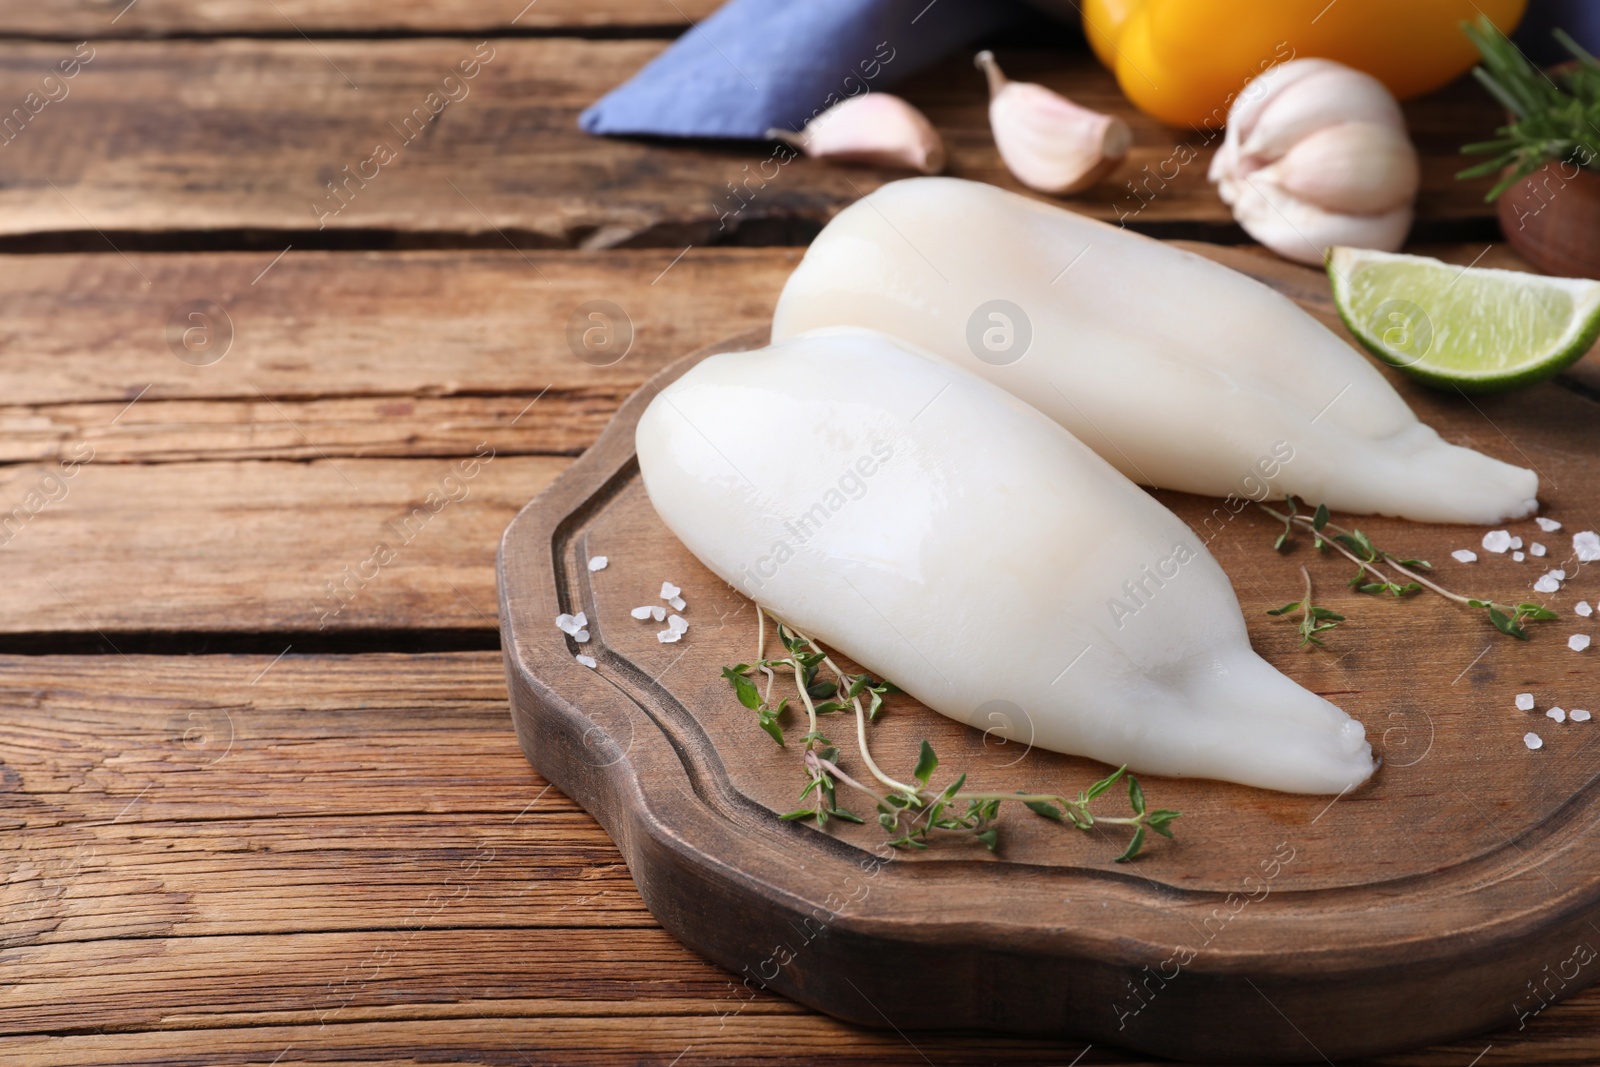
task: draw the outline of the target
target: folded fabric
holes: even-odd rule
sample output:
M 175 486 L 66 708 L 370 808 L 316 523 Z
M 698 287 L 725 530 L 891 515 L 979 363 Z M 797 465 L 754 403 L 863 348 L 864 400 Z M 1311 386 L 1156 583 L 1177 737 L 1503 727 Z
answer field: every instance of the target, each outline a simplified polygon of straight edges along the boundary
M 799 131 L 812 116 L 846 97 L 886 88 L 934 62 L 960 46 L 1016 21 L 1025 9 L 1013 0 L 733 0 L 692 28 L 629 80 L 580 114 L 579 126 L 592 134 L 762 139 L 771 128 Z
M 1591 53 L 1600 51 L 1600 7 L 1591 0 L 1542 0 L 1529 5 L 1526 15 L 1513 36 L 1514 42 L 1536 63 L 1551 64 L 1570 60 L 1573 56 L 1556 42 L 1551 32 L 1556 27 L 1562 28 Z

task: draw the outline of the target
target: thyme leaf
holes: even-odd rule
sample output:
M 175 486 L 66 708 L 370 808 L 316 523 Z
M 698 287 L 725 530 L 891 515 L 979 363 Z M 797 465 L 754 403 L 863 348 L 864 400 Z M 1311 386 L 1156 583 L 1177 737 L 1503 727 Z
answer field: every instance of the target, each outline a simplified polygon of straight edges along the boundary
M 1268 610 L 1267 615 L 1282 616 L 1294 611 L 1301 611 L 1302 618 L 1298 628 L 1301 636 L 1300 648 L 1322 647 L 1324 643 L 1316 634 L 1334 628 L 1340 622 L 1345 621 L 1345 616 L 1312 603 L 1312 584 L 1309 572 L 1303 565 L 1301 571 L 1305 579 L 1306 592 L 1302 600 L 1287 604 L 1280 608 Z M 1326 525 L 1326 509 L 1319 505 L 1318 514 Z
M 884 711 L 884 697 L 902 692 L 890 682 L 843 672 L 816 642 L 783 623 L 777 623 L 777 635 L 786 655 L 723 667 L 720 675 L 730 683 L 741 706 L 756 713 L 758 725 L 784 747 L 785 739 L 779 718 L 790 709 L 787 697 L 772 706 L 755 683 L 751 671 L 761 671 L 771 681 L 780 672 L 794 679 L 797 694 L 806 711 L 810 727 L 800 740 L 806 777 L 798 799 L 811 805 L 783 813 L 779 819 L 790 821 L 810 820 L 823 829 L 831 818 L 860 825 L 866 821 L 837 802 L 836 790 L 842 784 L 873 799 L 877 821 L 895 848 L 924 850 L 941 837 L 970 836 L 992 852 L 1000 847 L 999 816 L 1003 802 L 1015 801 L 1042 818 L 1086 831 L 1098 825 L 1129 826 L 1133 835 L 1115 861 L 1128 863 L 1142 853 L 1148 829 L 1171 839 L 1170 824 L 1182 814 L 1170 809 L 1147 810 L 1143 787 L 1121 767 L 1085 788 L 1074 798 L 1049 793 L 986 793 L 966 790 L 966 775 L 960 772 L 938 790 L 931 784 L 941 762 L 929 741 L 921 740 L 911 782 L 900 782 L 879 769 L 868 748 L 867 726 Z M 868 785 L 843 769 L 840 749 L 817 729 L 817 716 L 854 709 L 861 760 L 879 786 Z M 1126 777 L 1130 816 L 1110 816 L 1091 812 L 1091 803 Z M 758 606 L 762 648 L 765 640 L 765 612 Z M 837 680 L 816 677 L 824 666 L 835 674 Z
M 1536 602 L 1502 604 L 1486 599 L 1470 597 L 1450 591 L 1421 572 L 1433 570 L 1429 561 L 1402 557 L 1375 545 L 1360 529 L 1347 529 L 1331 522 L 1325 505 L 1319 504 L 1312 518 L 1300 514 L 1292 497 L 1287 497 L 1283 512 L 1256 501 L 1256 507 L 1286 525 L 1273 546 L 1280 551 L 1291 542 L 1296 528 L 1310 529 L 1318 549 L 1332 548 L 1359 568 L 1346 585 L 1358 592 L 1371 595 L 1388 594 L 1398 599 L 1428 590 L 1460 605 L 1486 611 L 1489 622 L 1500 632 L 1520 640 L 1529 639 L 1523 621 L 1547 621 L 1559 618 L 1555 612 Z M 1346 619 L 1330 610 L 1312 605 L 1310 574 L 1302 567 L 1306 580 L 1305 598 L 1268 611 L 1269 615 L 1280 616 L 1301 610 L 1302 647 L 1324 643 L 1315 635 Z M 1408 581 L 1395 581 L 1383 568 L 1390 568 Z M 1600 69 L 1596 69 L 1597 92 L 1600 92 Z M 1323 530 L 1333 531 L 1332 537 L 1323 537 Z

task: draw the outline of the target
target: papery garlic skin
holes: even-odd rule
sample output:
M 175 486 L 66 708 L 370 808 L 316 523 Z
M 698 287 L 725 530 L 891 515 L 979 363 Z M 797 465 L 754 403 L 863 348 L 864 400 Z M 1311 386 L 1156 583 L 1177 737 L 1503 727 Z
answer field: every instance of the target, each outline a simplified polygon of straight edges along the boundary
M 1254 179 L 1242 186 L 1233 205 L 1234 217 L 1253 238 L 1286 258 L 1313 265 L 1322 263 L 1328 247 L 1345 246 L 1359 248 L 1383 250 L 1402 247 L 1414 216 L 1409 204 L 1381 215 L 1335 215 L 1305 199 L 1298 198 L 1270 179 Z M 1327 243 L 1336 230 L 1337 244 Z
M 800 134 L 774 129 L 768 135 L 800 149 L 808 156 L 845 163 L 855 163 L 907 169 L 933 176 L 943 169 L 946 157 L 942 138 L 923 113 L 899 97 L 878 91 L 845 99 L 812 119 Z
M 1250 83 L 1231 108 L 1224 141 L 1213 158 L 1208 175 L 1246 233 L 1286 258 L 1319 266 L 1328 248 L 1338 245 L 1393 251 L 1399 249 L 1410 227 L 1420 176 L 1417 154 L 1409 139 L 1400 107 L 1379 80 L 1327 59 L 1299 59 L 1275 66 Z
M 1447 443 L 1419 420 L 1371 362 L 1281 293 L 1187 251 L 992 186 L 948 178 L 919 178 L 890 183 L 839 214 L 812 243 L 778 300 L 772 334 L 775 341 L 823 326 L 852 325 L 885 331 L 983 376 L 1042 410 L 1139 483 L 1240 501 L 1293 494 L 1347 513 L 1393 515 L 1420 521 L 1486 523 L 1525 516 L 1537 509 L 1535 473 Z M 1032 342 L 1010 362 L 980 358 L 972 340 L 986 303 L 1011 301 L 1026 319 Z
M 1236 597 L 1225 574 L 1187 526 L 1057 425 L 988 382 L 880 334 L 846 329 L 799 337 L 764 350 L 709 357 L 665 388 L 647 408 L 635 432 L 640 470 L 651 500 L 664 522 L 708 568 L 780 618 L 900 686 L 937 712 L 1020 743 L 1085 756 L 1145 773 L 1212 778 L 1298 793 L 1339 793 L 1368 778 L 1375 766 L 1360 723 L 1281 674 L 1251 650 Z M 1023 715 L 999 728 L 983 712 L 996 699 L 1015 703 Z
M 1421 183 L 1417 154 L 1404 131 L 1367 123 L 1344 123 L 1325 127 L 1305 136 L 1275 161 L 1256 172 L 1257 180 L 1264 178 L 1293 197 L 1326 211 L 1358 216 L 1375 216 L 1409 208 L 1409 200 L 1396 208 L 1394 190 L 1400 187 L 1414 189 Z
M 1002 161 L 1019 181 L 1030 188 L 1050 194 L 1067 195 L 1087 189 L 1111 173 L 1125 159 L 1132 142 L 1131 131 L 1120 118 L 1086 109 L 1042 85 L 1010 81 L 1002 72 L 990 51 L 979 52 L 976 63 L 988 78 L 991 94 L 989 109 L 990 124 Z

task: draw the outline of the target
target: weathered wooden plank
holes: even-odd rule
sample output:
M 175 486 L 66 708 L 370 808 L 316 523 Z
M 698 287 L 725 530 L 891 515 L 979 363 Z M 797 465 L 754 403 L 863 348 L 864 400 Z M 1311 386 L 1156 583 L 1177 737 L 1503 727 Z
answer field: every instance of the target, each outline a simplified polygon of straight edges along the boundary
M 28 116 L 0 157 L 0 234 L 73 233 L 95 242 L 182 231 L 279 231 L 309 243 L 337 231 L 359 235 L 381 230 L 556 247 L 796 242 L 894 172 L 785 159 L 766 147 L 589 138 L 576 128 L 576 113 L 664 48 L 659 40 L 501 39 L 481 44 L 468 40 L 216 40 L 110 41 L 93 44 L 66 97 Z M 1238 233 L 1204 175 L 1216 134 L 1166 127 L 1132 111 L 1107 73 L 1082 52 L 1015 49 L 1003 56 L 1014 77 L 1042 81 L 1095 108 L 1125 114 L 1137 146 L 1118 175 L 1070 204 L 1080 211 L 1130 223 Z M 1458 144 L 1482 138 L 1498 122 L 1494 104 L 1469 82 L 1407 106 L 1425 160 L 1421 226 L 1490 219 L 1481 182 L 1456 182 Z M 924 109 L 950 142 L 950 173 L 1017 187 L 1000 164 L 987 125 L 982 79 L 963 55 L 909 80 L 899 91 Z M 23 100 L 73 49 L 59 43 L 14 45 L 0 64 L 0 100 Z M 463 62 L 475 76 L 445 84 L 445 76 Z
M 106 452 L 141 458 L 163 455 L 172 444 L 139 445 L 136 439 L 167 423 L 223 451 L 253 448 L 246 437 L 228 437 L 230 421 L 244 422 L 266 447 L 305 449 L 279 434 L 284 421 L 263 398 L 268 396 L 295 419 L 334 424 L 380 420 L 387 440 L 403 440 L 433 397 L 485 396 L 533 398 L 545 390 L 590 421 L 601 403 L 614 407 L 653 372 L 689 350 L 766 322 L 801 249 L 694 248 L 678 258 L 678 249 L 595 252 L 501 251 L 360 253 L 289 251 L 286 255 L 229 253 L 0 256 L 0 287 L 8 312 L 0 321 L 0 422 L 11 458 L 22 458 L 48 441 L 85 436 Z M 580 307 L 602 299 L 616 305 L 617 344 L 631 332 L 631 345 L 618 363 L 582 333 L 595 324 Z M 289 401 L 379 397 L 386 406 L 329 409 L 326 417 Z M 174 310 L 203 299 L 220 306 L 194 321 Z M 251 400 L 260 413 L 205 406 L 208 400 Z M 150 417 L 143 407 L 164 399 L 196 402 Z M 541 402 L 524 421 L 549 425 L 556 404 Z M 476 413 L 507 425 L 519 406 Z M 466 409 L 439 408 L 439 419 L 452 419 Z M 336 430 L 318 444 L 341 448 Z M 117 418 L 135 396 L 140 403 Z
M 605 387 L 558 389 L 553 385 L 543 394 L 446 398 L 352 397 L 310 401 L 258 399 L 177 401 L 143 400 L 111 423 L 125 404 L 103 403 L 0 407 L 0 462 L 46 462 L 70 455 L 80 441 L 93 448 L 95 463 L 138 463 L 207 460 L 460 457 L 471 454 L 480 443 L 492 438 L 499 454 L 575 454 L 598 435 L 624 396 Z
M 463 928 L 451 899 L 425 905 L 419 892 L 419 917 L 412 928 L 260 936 L 149 938 L 29 946 L 6 953 L 6 987 L 0 991 L 0 1035 L 83 1029 L 203 1029 L 242 1025 L 325 1023 L 472 1016 L 492 1001 L 494 1014 L 531 1019 L 577 1015 L 705 1015 L 717 1010 L 747 1014 L 803 1015 L 807 1009 L 774 993 L 740 988 L 738 978 L 695 956 L 658 927 L 589 929 Z M 505 912 L 512 919 L 539 906 L 531 900 Z M 301 889 L 287 883 L 279 889 L 295 903 Z M 446 899 L 455 886 L 433 894 Z
M 587 814 L 561 811 L 567 801 L 552 789 L 525 813 L 456 813 L 181 820 L 132 820 L 162 784 L 156 783 L 118 822 L 70 821 L 13 828 L 14 843 L 0 851 L 0 860 L 10 879 L 0 890 L 0 946 L 11 948 L 114 939 L 362 930 L 398 932 L 450 928 L 635 928 L 653 925 L 613 844 Z M 41 797 L 28 816 L 85 819 L 85 806 Z M 233 775 L 195 775 L 220 788 Z M 542 782 L 523 803 L 527 807 L 543 788 Z
M 2 809 L 12 825 L 33 827 L 82 822 L 129 827 L 204 821 L 348 819 L 360 816 L 477 813 L 497 824 L 521 814 L 546 785 L 527 765 L 510 732 L 503 667 L 497 651 L 414 655 L 302 655 L 285 638 L 283 656 L 0 656 L 0 750 L 4 751 Z M 574 813 L 577 808 L 553 789 L 535 808 L 541 814 Z
M 0 806 L 0 945 L 11 947 L 108 939 L 363 930 L 411 932 L 451 927 L 652 926 L 616 850 L 596 824 L 528 768 L 511 732 L 499 654 L 300 656 L 0 657 L 0 774 L 7 785 Z
M 402 628 L 493 630 L 496 610 L 493 563 L 499 536 L 512 515 L 556 475 L 566 459 L 493 455 L 491 443 L 476 457 L 406 461 L 345 459 L 292 463 L 187 463 L 145 466 L 55 463 L 0 468 L 0 579 L 8 593 L 0 632 L 63 631 L 331 631 Z
M 683 1065 L 807 1065 L 891 1067 L 996 1067 L 1002 1065 L 1072 1064 L 1076 1067 L 1174 1067 L 1173 1061 L 1145 1059 L 1071 1041 L 1035 1041 L 969 1034 L 900 1034 L 891 1029 L 865 1030 L 818 1015 L 733 1010 L 728 1001 L 708 1003 L 702 1015 L 580 1015 L 523 1017 L 497 1000 L 472 1000 L 458 994 L 441 1011 L 419 1019 L 243 1027 L 226 1029 L 105 1032 L 0 1039 L 0 1053 L 30 1064 L 93 1067 L 185 1067 L 196 1062 L 195 1048 L 203 1048 L 206 1064 L 293 1067 L 416 1067 L 438 1063 L 498 1065 L 609 1067 L 614 1064 Z M 1505 1032 L 1366 1062 L 1366 1067 L 1461 1067 L 1487 1052 L 1483 1062 L 1515 1063 L 1524 1067 L 1592 1067 L 1595 1025 L 1600 1024 L 1600 996 L 1592 991 L 1548 1010 L 1523 1033 Z
M 401 0 L 395 3 L 376 3 L 371 0 L 282 0 L 266 5 L 240 0 L 116 0 L 70 0 L 44 5 L 17 0 L 0 1 L 0 35 L 94 38 L 178 35 L 380 33 L 492 34 L 514 31 L 593 29 L 631 30 L 679 27 L 714 11 L 718 0 L 591 0 L 507 0 L 501 3 L 452 3 L 447 0 Z

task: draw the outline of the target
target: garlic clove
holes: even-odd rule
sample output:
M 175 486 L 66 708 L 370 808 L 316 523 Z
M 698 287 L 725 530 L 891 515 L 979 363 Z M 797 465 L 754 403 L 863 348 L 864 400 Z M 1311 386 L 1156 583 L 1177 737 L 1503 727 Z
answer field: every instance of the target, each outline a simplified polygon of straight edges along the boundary
M 1323 128 L 1304 137 L 1276 162 L 1252 174 L 1252 179 L 1269 178 L 1290 195 L 1327 211 L 1350 215 L 1381 215 L 1413 202 L 1421 181 L 1417 151 L 1402 131 L 1365 122 L 1348 122 Z
M 1233 101 L 1227 114 L 1223 141 L 1214 154 L 1208 170 L 1208 181 L 1221 185 L 1235 172 L 1241 169 L 1242 146 L 1252 133 L 1260 115 L 1272 98 L 1292 84 L 1312 75 L 1334 69 L 1342 69 L 1341 65 L 1330 60 L 1311 58 L 1277 64 L 1250 81 Z M 1225 202 L 1231 204 L 1234 199 L 1225 185 L 1221 190 Z
M 1240 162 L 1275 160 L 1308 135 L 1322 128 L 1344 122 L 1365 122 L 1405 131 L 1404 119 L 1398 104 L 1381 82 L 1371 76 L 1349 68 L 1316 71 L 1269 94 L 1263 103 L 1250 132 L 1240 143 Z
M 1233 207 L 1235 219 L 1250 236 L 1286 259 L 1321 267 L 1327 250 L 1338 244 L 1394 252 L 1403 245 L 1414 215 L 1411 202 L 1379 215 L 1354 215 L 1331 212 L 1291 195 L 1267 172 L 1261 170 L 1239 181 L 1239 196 Z
M 1235 149 L 1250 137 L 1259 118 L 1269 101 L 1293 84 L 1313 75 L 1346 68 L 1333 61 L 1315 57 L 1276 64 L 1249 82 L 1233 101 L 1227 116 L 1225 144 L 1232 143 Z
M 802 150 L 807 156 L 845 163 L 857 163 L 913 170 L 929 176 L 941 172 L 946 158 L 942 139 L 927 118 L 917 109 L 899 97 L 879 92 L 871 92 L 843 100 L 811 120 L 799 134 L 769 129 L 768 136 Z
M 999 154 L 1009 170 L 1024 186 L 1053 195 L 1080 192 L 1104 178 L 1122 162 L 1132 144 L 1131 131 L 1121 119 L 1084 108 L 1042 85 L 1009 81 L 1001 70 L 990 51 L 979 52 L 974 61 L 988 78 L 991 96 L 989 108 L 990 123 Z

